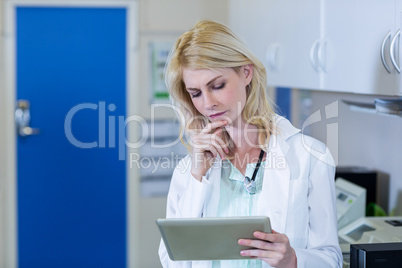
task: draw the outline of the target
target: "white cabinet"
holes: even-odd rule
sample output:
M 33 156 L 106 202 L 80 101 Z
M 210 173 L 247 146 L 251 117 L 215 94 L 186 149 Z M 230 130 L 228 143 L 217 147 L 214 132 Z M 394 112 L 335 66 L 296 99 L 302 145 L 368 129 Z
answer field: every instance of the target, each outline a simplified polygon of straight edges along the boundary
M 294 11 L 294 21 L 286 26 L 286 32 L 296 35 L 293 42 L 289 44 L 283 42 L 282 46 L 287 47 L 293 53 L 290 61 L 286 63 L 293 72 L 289 72 L 285 73 L 285 68 L 276 70 L 268 70 L 268 77 L 271 72 L 278 71 L 285 80 L 278 85 L 308 89 L 312 89 L 334 91 L 345 91 L 354 89 L 351 85 L 354 76 L 353 74 L 354 64 L 349 62 L 352 57 L 354 52 L 351 48 L 353 44 L 354 36 L 350 29 L 354 22 L 354 3 L 348 0 L 329 1 L 311 0 L 300 0 L 296 1 L 288 0 L 288 2 L 296 2 L 292 5 L 289 3 L 288 7 L 292 7 Z M 274 21 L 269 24 L 278 29 L 283 28 Z M 269 84 L 275 85 L 276 81 L 269 80 Z M 273 17 L 273 14 L 267 17 Z
M 391 61 L 390 52 L 397 53 L 396 49 L 393 51 L 390 50 L 391 43 L 394 38 L 397 31 L 395 20 L 395 0 L 356 0 L 356 8 L 355 15 L 356 23 L 353 31 L 355 35 L 354 46 L 354 56 L 352 59 L 355 64 L 355 71 L 354 88 L 353 92 L 357 93 L 374 94 L 393 95 L 397 93 L 397 73 Z
M 339 0 L 335 1 L 323 1 L 321 27 L 322 25 L 321 44 L 317 52 L 319 58 L 322 66 L 323 73 L 321 80 L 320 89 L 331 91 L 350 91 L 354 90 L 353 82 L 355 77 L 354 68 L 355 64 L 353 58 L 354 53 L 353 46 L 355 38 L 353 32 L 353 28 L 355 19 L 354 14 L 354 1 L 346 0 Z
M 396 94 L 396 72 L 391 62 L 389 47 L 396 31 L 394 13 L 395 0 L 380 1 L 376 0 L 339 0 L 337 1 L 322 1 L 320 26 L 321 30 L 320 39 L 317 40 L 310 53 L 316 59 L 319 70 L 321 72 L 319 89 L 327 91 L 349 92 L 367 94 L 377 94 L 392 95 Z M 384 40 L 384 65 L 381 59 L 381 46 Z M 305 83 L 300 83 L 299 88 L 315 89 L 310 87 L 304 87 Z M 384 39 L 389 33 L 389 39 Z M 389 72 L 385 69 L 388 65 Z M 308 69 L 307 64 L 304 69 Z
M 402 1 L 400 0 L 396 0 L 395 11 L 395 22 L 397 31 L 402 31 Z M 396 50 L 398 54 L 397 55 L 397 61 L 398 67 L 402 69 L 401 67 L 402 61 L 402 51 L 401 46 L 402 48 L 401 36 L 399 36 L 397 44 L 399 44 Z M 396 74 L 397 78 L 396 80 L 397 90 L 397 94 L 401 96 L 402 96 L 402 76 L 401 72 Z
M 268 84 L 272 86 L 279 86 L 365 94 L 396 95 L 402 95 L 402 78 L 394 65 L 400 66 L 402 53 L 398 53 L 402 44 L 396 34 L 402 26 L 402 0 L 339 0 L 335 1 L 323 0 L 254 0 L 250 1 L 230 0 L 230 21 L 232 26 L 241 35 L 266 66 L 268 75 Z M 396 59 L 392 64 L 391 55 Z M 394 49 L 390 49 L 393 39 Z M 242 22 L 237 19 L 243 17 Z M 237 5 L 242 7 L 232 8 Z
M 294 73 L 291 75 L 295 77 L 295 81 L 289 86 L 315 89 L 319 89 L 324 71 L 325 67 L 324 58 L 324 44 L 321 37 L 321 26 L 320 19 L 321 0 L 299 0 L 294 2 L 295 16 L 294 28 L 293 31 L 296 37 L 291 49 L 294 51 L 294 56 L 288 64 L 294 66 Z M 273 26 L 276 22 L 272 22 Z
M 245 40 L 249 46 L 266 66 L 268 78 L 268 85 L 275 86 L 293 87 L 309 89 L 321 89 L 333 81 L 339 83 L 346 80 L 338 79 L 328 71 L 346 77 L 352 73 L 352 66 L 348 66 L 349 70 L 342 64 L 339 56 L 332 56 L 339 48 L 338 43 L 344 44 L 338 37 L 339 31 L 330 25 L 324 23 L 324 18 L 338 18 L 340 12 L 336 12 L 337 4 L 331 3 L 327 6 L 329 11 L 323 16 L 322 12 L 326 7 L 322 0 L 255 0 L 246 2 L 239 0 L 231 0 L 230 5 L 230 24 Z M 349 55 L 343 52 L 343 56 L 346 60 Z M 346 17 L 343 24 L 350 23 Z M 324 27 L 329 30 L 324 35 Z M 238 18 L 247 18 L 240 22 Z M 334 87 L 328 87 L 328 90 L 334 90 Z
M 296 16 L 295 10 L 291 8 L 292 0 L 276 1 L 270 1 L 269 12 L 264 17 L 264 28 L 261 32 L 263 43 L 255 39 L 257 54 L 267 67 L 268 85 L 285 86 L 294 85 L 298 84 L 297 65 L 294 64 L 298 49 L 294 45 L 297 41 Z M 278 27 L 279 24 L 283 27 Z
M 294 45 L 297 39 L 295 26 L 296 22 L 295 13 L 295 9 L 291 8 L 292 0 L 251 0 L 247 1 L 241 0 L 231 0 L 230 5 L 229 20 L 231 28 L 244 40 L 247 46 L 263 63 L 267 69 L 268 77 L 268 84 L 278 86 L 285 86 L 297 84 L 295 75 L 288 75 L 297 73 L 297 67 L 293 64 L 296 53 Z
M 268 85 L 292 87 L 296 87 L 302 84 L 310 88 L 319 88 L 320 74 L 319 69 L 315 69 L 310 60 L 310 50 L 315 41 L 319 39 L 320 31 L 320 0 L 252 0 L 248 1 L 240 0 L 230 0 L 230 6 L 229 19 L 231 28 L 240 35 L 248 46 L 264 64 L 267 70 L 268 81 Z M 307 69 L 305 65 L 309 65 Z

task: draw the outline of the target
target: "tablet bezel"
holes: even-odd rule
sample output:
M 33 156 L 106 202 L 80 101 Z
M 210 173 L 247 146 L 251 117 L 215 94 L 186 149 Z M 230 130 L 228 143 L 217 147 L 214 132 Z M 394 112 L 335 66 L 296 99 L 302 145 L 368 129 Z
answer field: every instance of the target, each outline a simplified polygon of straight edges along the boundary
M 256 231 L 262 231 L 268 233 L 272 232 L 269 218 L 262 216 L 252 216 L 248 217 L 226 217 L 204 218 L 176 218 L 158 219 L 157 223 L 169 256 L 171 260 L 186 260 L 190 261 L 201 260 L 219 260 L 242 259 L 249 259 L 249 257 L 239 255 L 240 251 L 249 247 L 238 245 L 237 241 L 241 238 L 252 239 L 257 239 L 252 235 Z

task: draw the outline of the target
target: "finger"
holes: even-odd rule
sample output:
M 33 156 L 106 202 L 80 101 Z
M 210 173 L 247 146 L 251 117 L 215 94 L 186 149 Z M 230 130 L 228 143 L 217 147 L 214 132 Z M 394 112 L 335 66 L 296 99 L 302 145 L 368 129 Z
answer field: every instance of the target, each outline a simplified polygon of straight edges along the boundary
M 217 150 L 213 145 L 209 144 L 210 145 L 204 146 L 206 147 L 202 149 L 202 150 L 204 154 L 208 154 L 208 153 L 212 154 L 214 159 L 216 158 L 219 152 Z
M 221 128 L 217 128 L 211 133 L 201 133 L 194 137 L 194 140 L 205 140 L 210 142 L 214 139 L 218 140 L 222 145 L 223 146 L 227 147 L 226 143 L 223 141 L 222 136 L 223 129 Z
M 207 148 L 214 148 L 220 156 L 222 160 L 226 159 L 226 155 L 224 151 L 221 147 L 219 143 L 215 141 L 212 141 L 209 146 L 211 146 Z
M 212 144 L 216 147 L 222 148 L 223 149 L 227 148 L 227 146 L 224 142 L 219 136 L 212 134 L 202 134 L 204 135 L 199 135 L 191 141 L 193 143 L 191 144 L 193 147 L 204 148 Z
M 254 257 L 263 258 L 274 259 L 282 257 L 277 252 L 264 250 L 256 249 L 249 249 L 247 250 L 243 250 L 239 253 L 243 256 Z
M 288 241 L 288 239 L 286 235 L 275 232 L 276 233 L 266 233 L 257 231 L 253 234 L 256 238 L 274 243 L 287 243 Z
M 223 133 L 224 129 L 222 126 L 221 128 L 217 128 L 212 134 L 215 139 L 216 136 L 216 138 L 221 144 L 222 148 L 227 148 L 229 144 L 229 143 L 224 141 L 223 138 Z
M 226 120 L 221 120 L 217 121 L 214 121 L 210 123 L 208 123 L 205 127 L 200 133 L 210 133 L 215 129 L 219 127 L 223 127 L 223 126 L 227 125 L 228 121 Z
M 210 134 L 209 133 L 207 134 L 201 133 L 197 135 L 192 137 L 190 141 L 192 144 L 197 145 L 202 145 L 200 146 L 206 145 L 211 143 L 215 136 L 214 135 L 213 137 L 214 133 Z M 220 129 L 217 129 L 216 132 L 218 134 L 222 131 L 221 127 Z M 220 137 L 217 135 L 216 135 L 216 136 Z
M 222 132 L 223 131 L 221 127 L 220 129 L 217 129 L 211 136 L 211 140 L 212 144 L 222 150 L 223 150 L 225 155 L 228 153 L 229 153 L 228 144 L 229 143 L 224 142 L 220 135 Z
M 218 153 L 214 156 L 216 157 L 217 154 L 219 154 L 219 156 L 220 156 L 222 160 L 226 158 L 226 155 L 222 148 L 219 145 L 211 143 L 207 148 L 210 149 L 208 148 L 212 148 Z
M 278 244 L 276 244 L 266 241 L 262 240 L 246 239 L 240 239 L 238 242 L 239 245 L 241 245 L 249 247 L 258 249 L 269 250 L 273 251 L 276 250 Z
M 222 138 L 220 138 L 218 134 L 223 131 L 221 130 L 223 129 L 217 129 L 215 133 L 211 134 L 206 134 L 198 135 L 193 141 L 193 146 L 196 147 L 200 148 L 204 148 L 210 144 L 212 144 L 218 151 L 222 158 L 225 157 L 228 152 L 229 152 L 228 148 L 228 144 L 223 141 Z

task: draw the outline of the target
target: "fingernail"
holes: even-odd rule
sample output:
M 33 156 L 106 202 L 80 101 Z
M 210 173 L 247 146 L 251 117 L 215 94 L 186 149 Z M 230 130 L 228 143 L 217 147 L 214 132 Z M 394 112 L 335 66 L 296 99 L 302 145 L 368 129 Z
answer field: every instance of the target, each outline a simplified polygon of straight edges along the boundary
M 245 252 L 243 251 L 240 252 L 241 255 L 245 255 Z

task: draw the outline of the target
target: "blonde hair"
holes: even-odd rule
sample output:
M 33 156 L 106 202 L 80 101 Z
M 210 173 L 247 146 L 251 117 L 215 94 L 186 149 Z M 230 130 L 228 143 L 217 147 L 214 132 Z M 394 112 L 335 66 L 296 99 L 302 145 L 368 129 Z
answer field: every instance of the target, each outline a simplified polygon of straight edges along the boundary
M 203 129 L 208 122 L 208 118 L 202 116 L 194 106 L 190 96 L 185 87 L 183 80 L 183 69 L 205 69 L 232 68 L 235 72 L 239 73 L 242 66 L 249 64 L 253 64 L 253 76 L 251 82 L 246 88 L 247 98 L 245 106 L 242 112 L 242 118 L 244 122 L 257 126 L 259 131 L 258 140 L 260 146 L 262 147 L 268 142 L 270 135 L 273 130 L 272 124 L 272 120 L 274 113 L 271 102 L 267 97 L 265 92 L 266 84 L 266 72 L 263 65 L 245 46 L 240 40 L 228 27 L 216 22 L 204 20 L 197 23 L 191 30 L 184 33 L 178 38 L 169 56 L 165 72 L 165 78 L 168 89 L 174 105 L 179 109 L 180 114 L 182 132 L 187 135 L 194 131 Z M 234 144 L 225 130 L 224 132 L 224 141 L 229 142 L 230 156 L 234 149 Z M 190 150 L 191 148 L 185 143 Z

